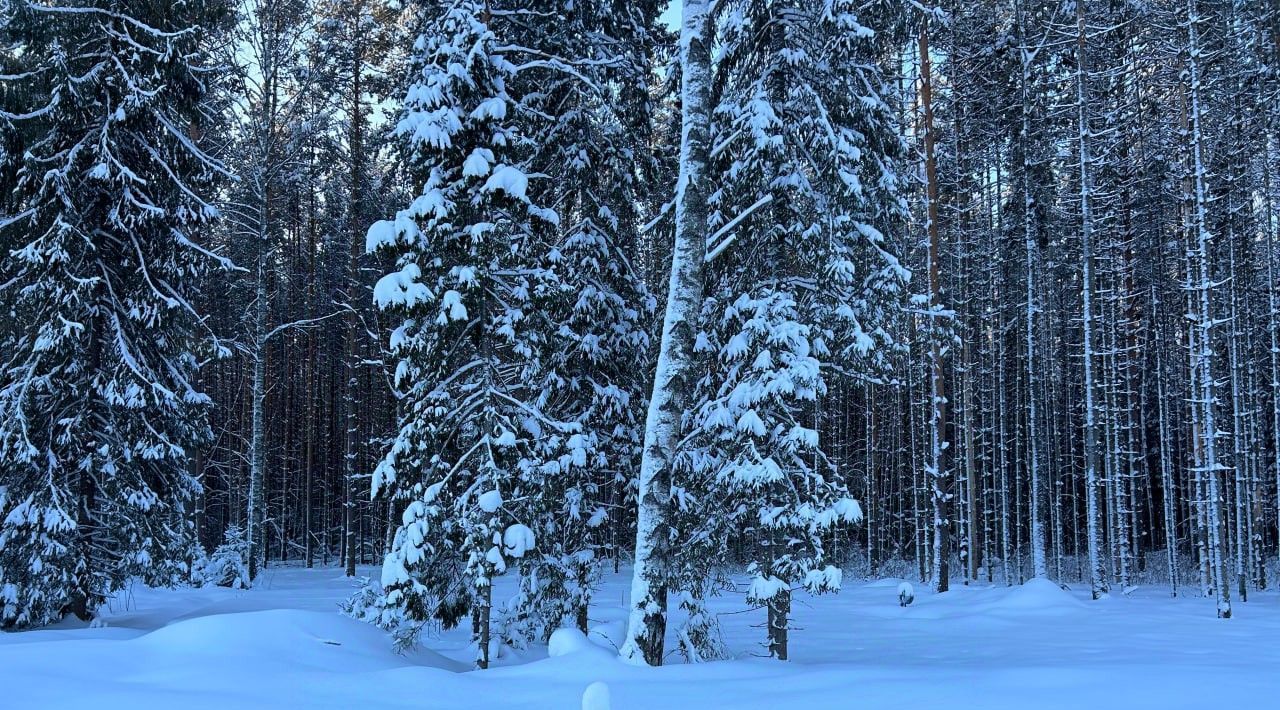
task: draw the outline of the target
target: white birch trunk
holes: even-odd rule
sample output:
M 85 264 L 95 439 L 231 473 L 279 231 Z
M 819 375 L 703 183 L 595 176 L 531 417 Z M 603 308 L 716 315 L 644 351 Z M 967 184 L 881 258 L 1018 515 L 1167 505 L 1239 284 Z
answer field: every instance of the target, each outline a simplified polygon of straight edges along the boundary
M 682 132 L 675 214 L 675 231 L 670 280 L 660 348 L 651 398 L 648 407 L 638 494 L 637 536 L 627 637 L 620 650 L 621 658 L 638 664 L 661 665 L 666 622 L 665 545 L 659 538 L 670 494 L 671 467 L 680 433 L 680 424 L 696 374 L 694 345 L 703 292 L 703 267 L 707 234 L 707 170 L 710 115 L 710 43 L 708 23 L 709 0 L 684 0 L 680 44 L 682 63 Z
M 264 415 L 263 408 L 265 393 L 265 344 L 268 307 L 266 277 L 268 243 L 266 239 L 267 232 L 266 212 L 267 208 L 264 192 L 263 213 L 256 273 L 254 322 L 252 339 L 254 344 L 251 392 L 251 412 L 250 469 L 245 532 L 248 558 L 247 564 L 250 582 L 256 579 L 264 534 L 261 528 L 265 517 L 264 469 L 265 465 Z

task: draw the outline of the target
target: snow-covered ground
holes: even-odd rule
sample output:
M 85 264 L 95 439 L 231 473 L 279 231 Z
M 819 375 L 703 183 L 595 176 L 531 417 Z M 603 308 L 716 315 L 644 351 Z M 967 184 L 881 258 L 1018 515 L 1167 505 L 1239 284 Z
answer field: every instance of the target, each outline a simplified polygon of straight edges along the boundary
M 904 608 L 898 605 L 899 580 L 848 581 L 840 595 L 797 599 L 790 663 L 751 657 L 760 651 L 762 611 L 743 612 L 741 598 L 723 597 L 714 602 L 737 660 L 693 666 L 676 664 L 657 669 L 635 668 L 616 661 L 611 651 L 589 644 L 565 655 L 548 657 L 545 649 L 504 657 L 499 668 L 471 673 L 464 629 L 426 640 L 424 649 L 398 656 L 381 630 L 339 615 L 336 605 L 353 587 L 334 569 L 266 569 L 257 589 L 133 590 L 114 601 L 102 628 L 68 622 L 50 629 L 0 635 L 0 708 L 91 708 L 95 710 L 155 708 L 243 710 L 254 708 L 538 708 L 576 710 L 588 685 L 602 680 L 616 710 L 744 708 L 1155 708 L 1274 707 L 1280 687 L 1280 596 L 1267 592 L 1235 607 L 1237 619 L 1215 620 L 1212 599 L 1169 599 L 1164 588 L 1152 587 L 1095 602 L 1043 582 L 1019 587 L 960 588 L 935 597 L 916 585 L 916 603 Z M 626 575 L 608 578 L 592 615 L 606 632 L 621 625 Z

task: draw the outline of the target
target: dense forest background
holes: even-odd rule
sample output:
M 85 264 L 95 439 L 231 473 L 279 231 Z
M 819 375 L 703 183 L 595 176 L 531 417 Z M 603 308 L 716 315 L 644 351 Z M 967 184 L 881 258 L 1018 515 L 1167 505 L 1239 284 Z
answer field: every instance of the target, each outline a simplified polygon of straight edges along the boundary
M 291 0 L 146 2 L 0 3 L 0 486 L 0 625 L 25 626 L 95 605 L 120 578 L 187 544 L 159 545 L 154 520 L 134 537 L 99 532 L 133 525 L 133 490 L 173 502 L 169 532 L 188 526 L 205 552 L 235 537 L 252 578 L 261 564 L 378 564 L 398 546 L 437 459 L 389 475 L 386 461 L 433 395 L 413 390 L 470 368 L 445 342 L 472 343 L 443 324 L 432 336 L 412 298 L 375 293 L 410 260 L 465 263 L 447 240 L 410 246 L 401 219 L 445 174 L 439 154 L 468 158 L 473 143 L 523 172 L 448 192 L 475 209 L 454 220 L 562 242 L 551 261 L 509 261 L 516 248 L 466 257 L 491 265 L 498 301 L 545 317 L 507 341 L 499 323 L 475 338 L 474 358 L 552 398 L 510 394 L 580 422 L 538 460 L 566 457 L 573 484 L 510 464 L 494 485 L 508 501 L 548 492 L 520 514 L 540 542 L 562 535 L 558 570 L 590 588 L 590 576 L 563 560 L 626 565 L 634 554 L 645 407 L 653 384 L 680 210 L 675 195 L 689 116 L 688 67 L 662 2 Z M 1278 580 L 1280 468 L 1280 8 L 1234 0 L 895 2 L 721 0 L 708 9 L 706 109 L 704 331 L 694 348 L 710 381 L 688 386 L 684 443 L 714 452 L 771 446 L 803 460 L 792 479 L 806 493 L 831 482 L 860 503 L 859 524 L 821 526 L 799 580 L 826 560 L 866 574 L 914 575 L 938 588 L 973 581 L 1015 583 L 1036 576 L 1118 592 L 1143 580 L 1219 597 L 1219 611 Z M 787 381 L 766 421 L 816 432 L 805 442 L 717 432 L 719 383 L 748 378 L 733 347 L 797 322 L 809 330 L 769 343 L 796 358 L 752 386 Z M 760 562 L 769 535 L 725 512 L 775 494 L 747 484 L 717 488 L 694 463 L 685 515 L 725 518 L 723 527 L 667 520 L 724 563 Z M 465 65 L 474 96 L 453 87 L 464 127 L 447 142 L 422 132 L 440 103 L 431 70 Z M 609 322 L 601 357 L 556 359 L 558 332 L 591 333 L 584 321 Z M 136 405 L 124 391 L 133 376 L 196 395 Z M 89 459 L 148 428 L 176 454 L 123 453 Z M 111 486 L 135 459 L 184 471 L 181 481 L 142 467 L 137 485 Z M 607 293 L 619 300 L 586 314 L 563 304 L 563 293 Z M 456 57 L 468 45 L 511 59 L 483 71 Z M 34 592 L 32 560 L 67 571 Z M 139 247 L 102 247 L 105 232 L 145 236 Z M 558 383 L 583 379 L 617 388 L 592 397 Z M 488 89 L 518 111 L 484 116 Z M 823 362 L 820 381 L 798 369 L 813 350 Z M 577 518 L 590 519 L 579 531 L 531 520 Z M 822 265 L 847 262 L 853 275 L 831 280 Z M 513 273 L 556 291 L 503 283 Z M 590 445 L 568 441 L 581 432 L 602 432 Z M 125 425 L 112 407 L 144 412 Z M 182 219 L 158 224 L 155 204 Z M 194 315 L 170 318 L 169 298 Z M 699 571 L 672 560 L 673 578 Z M 484 415 L 516 421 L 495 404 Z

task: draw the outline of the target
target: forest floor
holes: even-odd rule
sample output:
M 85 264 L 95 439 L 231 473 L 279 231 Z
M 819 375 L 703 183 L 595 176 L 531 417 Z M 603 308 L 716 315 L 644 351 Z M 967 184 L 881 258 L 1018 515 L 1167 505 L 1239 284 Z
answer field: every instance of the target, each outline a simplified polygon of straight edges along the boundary
M 603 647 L 620 633 L 627 576 L 608 576 L 592 610 L 594 643 L 551 658 L 545 648 L 505 654 L 493 670 L 470 672 L 465 628 L 424 639 L 423 648 L 397 656 L 383 631 L 338 614 L 337 605 L 354 587 L 338 570 L 277 567 L 265 569 L 255 590 L 134 588 L 114 599 L 96 627 L 76 621 L 37 631 L 0 634 L 0 708 L 242 710 L 265 708 L 524 708 L 578 710 L 585 687 L 600 680 L 608 686 L 613 710 L 747 708 L 1127 708 L 1273 707 L 1280 687 L 1280 595 L 1269 591 L 1235 605 L 1236 619 L 1216 620 L 1212 599 L 1170 597 L 1163 587 L 1140 587 L 1131 594 L 1088 601 L 1085 589 L 1064 591 L 1046 581 L 1018 587 L 962 587 L 938 596 L 918 591 L 913 606 L 897 605 L 897 580 L 847 581 L 839 595 L 796 598 L 791 662 L 760 659 L 763 611 L 746 610 L 740 595 L 714 599 L 734 661 L 647 669 L 624 665 Z

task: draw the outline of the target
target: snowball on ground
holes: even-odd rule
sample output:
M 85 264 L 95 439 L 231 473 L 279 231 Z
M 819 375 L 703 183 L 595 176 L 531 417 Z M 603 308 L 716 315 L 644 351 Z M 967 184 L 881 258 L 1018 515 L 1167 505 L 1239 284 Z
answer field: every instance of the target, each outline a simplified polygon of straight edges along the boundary
M 582 710 L 610 710 L 611 706 L 609 688 L 605 683 L 597 681 L 589 685 L 584 692 L 582 698 Z

